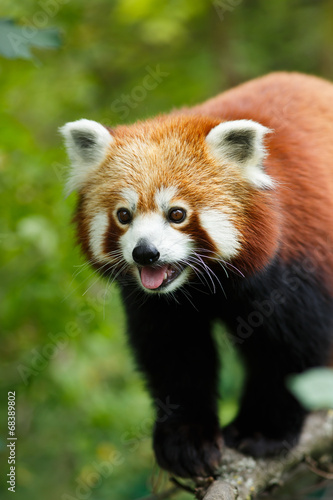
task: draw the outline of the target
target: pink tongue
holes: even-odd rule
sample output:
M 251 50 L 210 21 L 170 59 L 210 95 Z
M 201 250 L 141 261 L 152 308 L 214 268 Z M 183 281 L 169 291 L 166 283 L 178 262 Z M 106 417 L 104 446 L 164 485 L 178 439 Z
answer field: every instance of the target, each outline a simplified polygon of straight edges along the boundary
M 148 289 L 156 289 L 162 284 L 167 268 L 166 264 L 165 266 L 157 268 L 153 268 L 149 266 L 146 266 L 142 268 L 141 273 L 141 280 L 144 287 Z

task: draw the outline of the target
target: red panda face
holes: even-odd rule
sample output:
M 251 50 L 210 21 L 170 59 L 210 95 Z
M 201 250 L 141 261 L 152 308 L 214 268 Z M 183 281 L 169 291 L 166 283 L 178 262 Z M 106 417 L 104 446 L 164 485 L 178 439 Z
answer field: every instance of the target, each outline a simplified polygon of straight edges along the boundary
M 186 201 L 176 197 L 177 193 L 175 186 L 157 188 L 152 194 L 151 209 L 146 211 L 140 204 L 140 194 L 133 189 L 125 188 L 122 193 L 123 198 L 122 207 L 116 207 L 113 216 L 116 223 L 120 224 L 123 233 L 119 239 L 119 245 L 121 249 L 123 259 L 130 265 L 135 277 L 145 290 L 172 291 L 186 281 L 188 276 L 187 267 L 187 261 L 193 252 L 193 242 L 190 234 L 186 233 L 186 227 L 191 217 L 191 210 Z
M 135 284 L 150 293 L 169 293 L 189 282 L 200 282 L 214 288 L 214 266 L 228 267 L 245 252 L 244 238 L 248 210 L 255 194 L 272 188 L 273 182 L 261 166 L 264 155 L 263 138 L 268 129 L 257 123 L 246 120 L 220 123 L 202 118 L 176 118 L 154 120 L 130 127 L 119 127 L 112 134 L 100 124 L 86 120 L 66 124 L 62 130 L 73 166 L 68 182 L 68 191 L 79 190 L 80 202 L 76 217 L 79 239 L 83 249 L 94 266 L 102 272 Z

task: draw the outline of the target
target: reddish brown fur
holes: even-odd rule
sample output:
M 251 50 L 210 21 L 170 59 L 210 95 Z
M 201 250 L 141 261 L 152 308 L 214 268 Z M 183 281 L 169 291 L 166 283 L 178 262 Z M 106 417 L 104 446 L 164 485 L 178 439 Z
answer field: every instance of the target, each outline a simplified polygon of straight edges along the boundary
M 277 215 L 266 226 L 265 240 L 272 239 L 279 234 L 281 256 L 286 260 L 294 258 L 299 254 L 307 254 L 314 262 L 318 263 L 318 252 L 323 252 L 320 264 L 325 279 L 333 287 L 333 225 L 332 221 L 333 207 L 333 85 L 319 78 L 293 73 L 275 73 L 242 85 L 189 110 L 191 114 L 207 115 L 221 120 L 252 119 L 272 129 L 273 133 L 268 136 L 266 143 L 270 154 L 265 162 L 266 170 L 279 184 L 278 189 L 272 198 L 278 209 Z M 249 213 L 248 224 L 248 237 L 244 239 L 249 242 L 250 248 L 257 232 L 255 220 Z M 256 196 L 255 206 L 257 213 L 261 213 Z M 249 259 L 253 260 L 253 255 L 248 254 Z

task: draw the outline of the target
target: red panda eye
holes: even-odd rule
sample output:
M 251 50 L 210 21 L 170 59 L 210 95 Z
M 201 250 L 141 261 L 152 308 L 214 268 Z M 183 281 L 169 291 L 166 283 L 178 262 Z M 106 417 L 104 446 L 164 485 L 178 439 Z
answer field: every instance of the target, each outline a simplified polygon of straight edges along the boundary
M 120 208 L 117 212 L 117 216 L 119 221 L 123 224 L 127 224 L 131 222 L 132 218 L 131 214 L 129 210 L 125 208 Z
M 168 218 L 171 222 L 180 223 L 184 221 L 186 217 L 186 212 L 184 209 L 180 208 L 171 208 L 168 214 Z

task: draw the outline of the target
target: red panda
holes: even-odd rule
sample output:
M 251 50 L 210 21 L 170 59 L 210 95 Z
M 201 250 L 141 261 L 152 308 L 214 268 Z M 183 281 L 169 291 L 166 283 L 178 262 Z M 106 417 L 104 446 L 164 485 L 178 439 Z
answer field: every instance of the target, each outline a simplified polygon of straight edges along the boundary
M 284 382 L 288 375 L 328 364 L 333 350 L 333 85 L 319 78 L 293 73 L 276 73 L 250 81 L 190 109 L 184 109 L 131 125 L 109 129 L 98 123 L 84 119 L 69 123 L 61 128 L 72 164 L 67 186 L 68 193 L 76 189 L 79 197 L 75 218 L 79 242 L 89 261 L 103 275 L 112 277 L 119 284 L 127 317 L 127 333 L 139 367 L 144 374 L 153 399 L 168 410 L 162 414 L 157 402 L 153 443 L 158 465 L 182 477 L 214 475 L 225 443 L 255 456 L 271 455 L 296 444 L 306 412 L 288 391 Z M 217 386 L 219 362 L 211 332 L 213 321 L 223 321 L 243 356 L 247 375 L 239 413 L 232 424 L 221 430 L 217 415 Z

